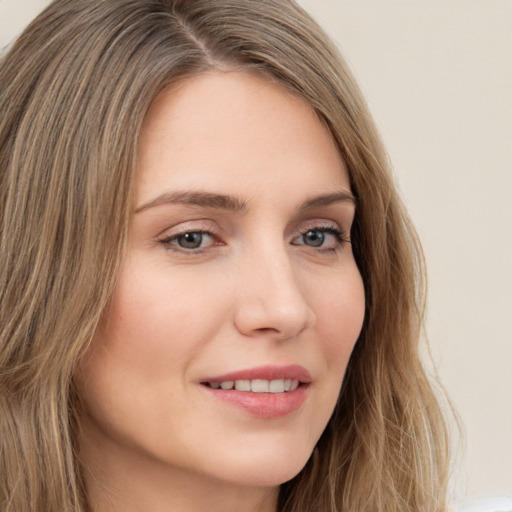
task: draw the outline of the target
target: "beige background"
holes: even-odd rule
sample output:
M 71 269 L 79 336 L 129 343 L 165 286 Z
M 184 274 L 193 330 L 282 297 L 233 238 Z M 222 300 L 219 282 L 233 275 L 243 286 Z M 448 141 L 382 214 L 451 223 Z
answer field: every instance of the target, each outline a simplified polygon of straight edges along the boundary
M 302 4 L 313 14 L 337 41 L 361 84 L 380 127 L 394 163 L 398 181 L 424 244 L 428 262 L 430 281 L 427 329 L 442 379 L 457 407 L 466 427 L 466 454 L 459 464 L 454 479 L 454 499 L 512 492 L 512 264 L 512 0 L 301 0 Z M 43 0 L 0 0 L 0 46 L 6 45 L 47 2 Z

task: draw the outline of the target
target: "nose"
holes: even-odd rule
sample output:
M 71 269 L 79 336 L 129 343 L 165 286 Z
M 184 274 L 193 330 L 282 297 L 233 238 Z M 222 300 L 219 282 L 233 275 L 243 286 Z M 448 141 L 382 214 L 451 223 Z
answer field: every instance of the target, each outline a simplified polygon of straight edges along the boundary
M 260 251 L 241 265 L 241 269 L 238 276 L 236 300 L 235 323 L 238 330 L 244 335 L 254 337 L 266 335 L 279 340 L 289 339 L 295 337 L 315 323 L 315 313 L 308 303 L 305 291 L 301 287 L 292 264 L 288 255 L 284 249 L 280 251 L 272 250 Z

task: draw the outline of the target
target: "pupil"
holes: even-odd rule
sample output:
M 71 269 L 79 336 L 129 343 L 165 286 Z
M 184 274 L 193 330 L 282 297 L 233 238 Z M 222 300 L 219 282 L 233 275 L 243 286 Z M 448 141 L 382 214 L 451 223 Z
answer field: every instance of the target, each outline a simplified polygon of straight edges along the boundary
M 305 243 L 310 246 L 317 247 L 321 246 L 323 243 L 325 239 L 325 234 L 321 232 L 316 230 L 311 230 L 313 231 L 308 231 L 304 236 L 305 239 Z
M 191 232 L 183 235 L 178 239 L 178 242 L 181 247 L 193 249 L 198 248 L 201 246 L 203 236 L 202 233 L 195 232 Z

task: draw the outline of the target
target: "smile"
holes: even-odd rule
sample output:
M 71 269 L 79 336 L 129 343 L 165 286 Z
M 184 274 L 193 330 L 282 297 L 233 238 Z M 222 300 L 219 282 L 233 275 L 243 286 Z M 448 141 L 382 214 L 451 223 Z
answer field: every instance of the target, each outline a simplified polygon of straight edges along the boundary
M 202 388 L 213 398 L 236 408 L 255 417 L 266 419 L 271 419 L 287 416 L 300 408 L 309 395 L 312 378 L 308 370 L 299 365 L 287 365 L 281 366 L 267 365 L 206 378 L 200 381 Z
M 273 380 L 257 379 L 252 380 L 230 380 L 219 382 L 206 382 L 205 385 L 214 389 L 233 390 L 256 393 L 283 393 L 293 391 L 299 387 L 299 380 L 295 379 L 277 379 Z

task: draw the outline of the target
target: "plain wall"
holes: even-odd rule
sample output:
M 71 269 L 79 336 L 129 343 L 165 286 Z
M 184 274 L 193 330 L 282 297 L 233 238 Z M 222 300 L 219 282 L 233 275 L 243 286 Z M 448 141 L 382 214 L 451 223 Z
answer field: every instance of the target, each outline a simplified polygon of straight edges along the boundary
M 429 269 L 429 300 L 427 330 L 441 377 L 464 422 L 466 431 L 466 456 L 460 463 L 454 479 L 454 499 L 512 492 L 512 216 L 512 0 L 302 0 L 301 4 L 315 16 L 337 42 L 359 81 L 369 102 L 393 161 L 398 182 L 424 245 Z M 49 2 L 42 0 L 0 0 L 0 47 L 8 44 L 31 18 Z

